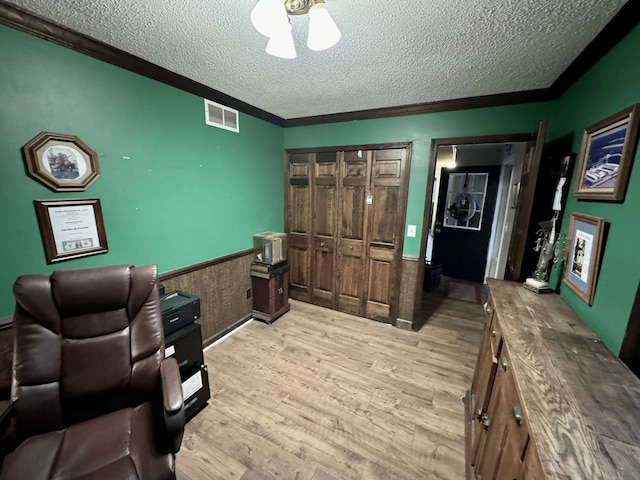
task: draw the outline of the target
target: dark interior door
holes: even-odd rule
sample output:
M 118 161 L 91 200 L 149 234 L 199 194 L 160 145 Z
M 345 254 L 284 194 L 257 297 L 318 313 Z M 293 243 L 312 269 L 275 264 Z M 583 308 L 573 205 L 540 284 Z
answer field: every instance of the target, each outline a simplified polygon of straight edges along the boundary
M 500 166 L 483 166 L 481 167 L 461 167 L 454 169 L 443 169 L 438 197 L 432 262 L 443 266 L 443 275 L 454 278 L 478 282 L 484 282 L 487 254 L 492 228 L 500 170 Z

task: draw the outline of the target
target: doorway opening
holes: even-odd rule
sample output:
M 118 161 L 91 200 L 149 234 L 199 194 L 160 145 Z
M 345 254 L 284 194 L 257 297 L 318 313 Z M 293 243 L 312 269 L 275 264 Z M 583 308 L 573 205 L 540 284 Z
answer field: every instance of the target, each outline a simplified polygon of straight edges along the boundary
M 433 139 L 431 145 L 431 159 L 428 173 L 421 246 L 416 283 L 416 300 L 412 328 L 417 330 L 446 303 L 444 299 L 451 298 L 481 305 L 486 299 L 485 280 L 487 276 L 511 279 L 520 275 L 521 257 L 519 252 L 524 246 L 545 130 L 544 121 L 536 132 L 519 134 Z M 473 277 L 469 279 L 459 273 L 470 262 L 475 263 Z M 462 244 L 459 237 L 454 243 L 446 238 L 448 232 L 462 234 Z M 444 239 L 437 235 L 446 231 Z M 469 242 L 469 249 L 463 241 Z
M 445 279 L 443 293 L 447 294 L 451 283 L 484 284 L 487 277 L 504 278 L 515 212 L 517 189 L 521 178 L 527 147 L 527 142 L 501 142 L 474 144 L 441 144 L 436 150 L 431 211 L 425 249 L 425 274 L 423 291 L 430 291 L 438 286 L 438 275 Z M 457 286 L 457 291 L 461 291 L 463 287 Z

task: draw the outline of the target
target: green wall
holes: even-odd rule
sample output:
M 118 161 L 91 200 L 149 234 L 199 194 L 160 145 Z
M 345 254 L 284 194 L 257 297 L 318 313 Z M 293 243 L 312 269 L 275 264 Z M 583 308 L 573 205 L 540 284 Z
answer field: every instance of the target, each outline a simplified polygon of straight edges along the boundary
M 123 263 L 143 264 L 158 263 L 160 272 L 164 272 L 251 248 L 253 232 L 283 229 L 282 161 L 283 129 L 247 115 L 240 114 L 240 134 L 205 125 L 203 99 L 6 27 L 0 27 L 0 199 L 0 318 L 11 316 L 14 307 L 12 284 L 17 276 L 26 273 L 42 273 L 54 270 Z M 101 198 L 109 249 L 107 254 L 47 265 L 33 205 L 33 199 L 95 198 Z M 57 194 L 26 175 L 21 147 L 41 131 L 76 135 L 99 154 L 101 175 L 86 192 Z
M 566 212 L 578 212 L 604 218 L 610 226 L 604 249 L 593 305 L 589 307 L 567 287 L 561 287 L 561 296 L 598 335 L 614 353 L 619 354 L 640 277 L 640 255 L 638 248 L 640 233 L 640 155 L 636 149 L 634 165 L 631 171 L 626 198 L 622 203 L 577 200 L 570 194 Z M 640 101 L 640 63 L 637 58 L 640 45 L 640 26 L 634 30 L 567 91 L 554 105 L 550 136 L 573 135 L 573 152 L 579 153 L 583 133 L 585 128 L 624 108 Z M 568 213 L 563 220 L 563 231 L 568 231 L 569 217 Z
M 640 100 L 640 65 L 635 61 L 640 38 L 638 27 L 566 93 L 554 102 L 529 104 L 283 129 L 241 113 L 240 135 L 204 125 L 202 99 L 0 25 L 0 157 L 3 167 L 0 179 L 0 225 L 4 234 L 0 239 L 0 317 L 9 316 L 13 308 L 11 285 L 18 274 L 119 263 L 157 263 L 163 272 L 249 248 L 253 232 L 264 230 L 283 230 L 282 148 L 401 142 L 413 142 L 406 224 L 415 224 L 421 232 L 431 140 L 436 138 L 532 132 L 541 120 L 549 120 L 548 141 L 571 134 L 577 154 L 584 127 Z M 589 307 L 566 288 L 561 288 L 561 295 L 615 353 L 619 351 L 640 274 L 640 257 L 634 249 L 640 234 L 640 172 L 633 168 L 625 203 L 585 202 L 570 198 L 566 209 L 603 217 L 610 225 L 594 305 Z M 110 250 L 108 254 L 46 266 L 33 206 L 33 199 L 96 197 L 101 198 Z M 75 134 L 99 153 L 102 175 L 88 191 L 77 194 L 57 194 L 26 176 L 20 148 L 41 131 Z M 420 238 L 405 238 L 404 255 L 419 255 Z M 565 215 L 564 229 L 566 233 L 569 215 Z
M 406 224 L 416 224 L 421 232 L 425 197 L 427 171 L 430 154 L 430 141 L 435 138 L 531 132 L 543 118 L 549 121 L 547 140 L 553 140 L 569 134 L 574 139 L 573 152 L 579 152 L 582 133 L 587 126 L 640 100 L 640 65 L 637 52 L 640 41 L 640 26 L 613 49 L 558 100 L 552 102 L 362 121 L 286 129 L 284 136 L 285 148 L 412 141 L 413 149 Z M 640 257 L 636 247 L 640 233 L 640 170 L 637 166 L 632 170 L 626 200 L 623 204 L 579 201 L 570 196 L 566 209 L 563 231 L 567 231 L 571 210 L 602 217 L 611 222 L 593 306 L 589 307 L 567 288 L 561 288 L 561 295 L 578 314 L 602 339 L 609 349 L 618 355 L 623 338 L 640 276 Z M 420 238 L 405 238 L 404 255 L 419 255 Z
M 397 142 L 413 142 L 411 162 L 406 225 L 415 224 L 419 233 L 413 239 L 405 236 L 403 254 L 418 256 L 420 249 L 420 233 L 422 229 L 428 169 L 431 151 L 431 139 L 439 138 L 519 133 L 530 133 L 537 129 L 540 121 L 548 119 L 550 107 L 548 103 L 529 104 L 409 116 L 291 128 L 285 129 L 284 138 L 285 148 L 296 148 L 322 146 L 335 146 Z

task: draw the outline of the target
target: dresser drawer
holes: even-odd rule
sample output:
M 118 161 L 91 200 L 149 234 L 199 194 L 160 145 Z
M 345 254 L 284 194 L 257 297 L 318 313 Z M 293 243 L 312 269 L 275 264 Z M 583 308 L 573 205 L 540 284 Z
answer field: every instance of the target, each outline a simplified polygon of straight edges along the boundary
M 522 402 L 519 395 L 512 370 L 511 358 L 508 351 L 507 345 L 503 343 L 498 361 L 499 364 L 496 378 L 502 383 L 506 401 L 504 407 L 506 408 L 507 424 L 509 432 L 509 440 L 519 455 L 523 455 L 529 435 L 528 430 L 528 423 L 523 410 Z
M 494 306 L 493 301 L 490 297 L 488 301 L 484 306 L 485 314 L 485 328 L 489 335 L 491 339 L 491 343 L 494 351 L 497 355 L 499 351 L 500 343 L 502 338 L 502 334 Z

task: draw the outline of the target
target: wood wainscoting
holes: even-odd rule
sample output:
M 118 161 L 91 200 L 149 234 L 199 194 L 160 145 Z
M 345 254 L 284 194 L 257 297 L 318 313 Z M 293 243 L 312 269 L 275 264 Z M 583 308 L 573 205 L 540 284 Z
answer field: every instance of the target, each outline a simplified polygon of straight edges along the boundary
M 180 290 L 200 297 L 201 305 L 201 318 L 197 321 L 202 325 L 203 345 L 208 345 L 251 318 L 252 300 L 246 297 L 246 291 L 251 288 L 250 268 L 253 257 L 251 249 L 158 275 L 166 291 Z M 0 397 L 7 396 L 11 385 L 11 370 L 13 358 L 13 327 L 10 319 L 1 320 L 3 328 L 0 332 Z
M 396 326 L 400 328 L 411 329 L 416 330 L 416 323 L 414 320 L 416 300 L 415 297 L 416 293 L 420 287 L 416 287 L 419 257 L 413 256 L 403 255 L 401 272 L 398 317 L 396 321 Z
M 202 326 L 203 345 L 208 345 L 251 318 L 252 299 L 246 297 L 246 291 L 251 288 L 251 280 L 250 271 L 253 258 L 253 250 L 248 250 L 181 269 L 165 273 L 160 275 L 160 281 L 165 287 L 166 292 L 178 290 L 197 295 L 201 302 L 201 317 L 198 321 Z

